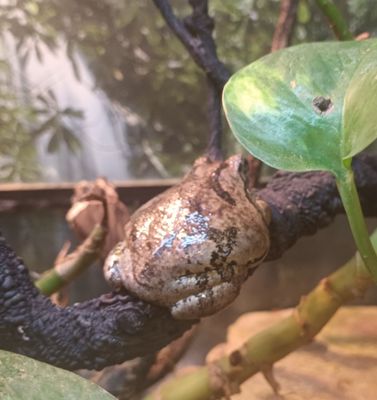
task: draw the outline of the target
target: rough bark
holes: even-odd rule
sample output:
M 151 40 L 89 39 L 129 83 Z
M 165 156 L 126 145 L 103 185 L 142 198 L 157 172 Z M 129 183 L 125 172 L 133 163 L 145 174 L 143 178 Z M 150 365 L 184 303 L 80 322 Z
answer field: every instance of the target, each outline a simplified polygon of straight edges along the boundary
M 271 248 L 266 260 L 276 260 L 301 237 L 314 234 L 319 229 L 329 225 L 337 214 L 344 212 L 334 178 L 330 173 L 322 172 L 294 173 L 277 172 L 268 185 L 257 194 L 270 205 L 272 216 L 270 227 Z M 377 157 L 363 155 L 354 160 L 353 167 L 363 209 L 366 216 L 377 216 Z

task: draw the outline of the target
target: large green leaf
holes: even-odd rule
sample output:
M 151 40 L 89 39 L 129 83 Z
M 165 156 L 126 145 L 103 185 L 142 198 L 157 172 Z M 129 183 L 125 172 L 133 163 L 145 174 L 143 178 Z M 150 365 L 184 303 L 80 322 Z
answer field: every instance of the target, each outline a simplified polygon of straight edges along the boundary
M 317 170 L 329 170 L 338 175 L 342 173 L 344 161 L 361 151 L 377 137 L 377 39 L 364 41 L 311 43 L 296 46 L 265 56 L 236 73 L 225 86 L 223 100 L 226 114 L 234 134 L 247 150 L 271 166 L 294 171 Z
M 115 398 L 93 383 L 82 378 L 75 374 L 29 358 L 24 356 L 0 350 L 0 400 L 79 400 L 111 400 Z

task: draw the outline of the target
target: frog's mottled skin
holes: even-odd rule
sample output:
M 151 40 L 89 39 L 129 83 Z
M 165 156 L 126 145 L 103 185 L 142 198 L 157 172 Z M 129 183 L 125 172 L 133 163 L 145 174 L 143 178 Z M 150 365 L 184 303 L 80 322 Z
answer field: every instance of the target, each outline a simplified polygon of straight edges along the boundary
M 223 162 L 211 162 L 205 157 L 198 159 L 191 170 L 180 183 L 150 201 L 133 214 L 125 229 L 125 240 L 117 245 L 107 258 L 104 268 L 106 279 L 115 286 L 124 286 L 132 293 L 145 301 L 170 308 L 174 317 L 178 319 L 194 319 L 212 314 L 232 302 L 238 294 L 242 284 L 254 267 L 262 261 L 269 249 L 268 218 L 267 205 L 261 201 L 255 202 L 247 191 L 244 176 L 247 163 L 241 156 L 236 155 Z

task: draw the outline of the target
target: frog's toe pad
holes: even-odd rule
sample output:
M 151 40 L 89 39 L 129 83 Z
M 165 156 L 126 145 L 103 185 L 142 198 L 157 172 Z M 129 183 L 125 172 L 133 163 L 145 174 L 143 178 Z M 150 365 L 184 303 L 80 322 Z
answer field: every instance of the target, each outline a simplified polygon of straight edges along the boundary
M 172 316 L 176 319 L 199 319 L 203 317 L 209 316 L 219 311 L 229 305 L 238 296 L 240 289 L 239 285 L 235 285 L 228 282 L 224 282 L 220 284 L 194 295 L 191 295 L 179 301 L 172 306 L 171 310 Z

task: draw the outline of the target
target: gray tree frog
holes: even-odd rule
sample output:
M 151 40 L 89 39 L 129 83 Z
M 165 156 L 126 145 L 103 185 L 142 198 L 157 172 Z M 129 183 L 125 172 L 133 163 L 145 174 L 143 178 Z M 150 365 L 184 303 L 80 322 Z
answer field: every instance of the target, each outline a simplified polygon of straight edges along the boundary
M 125 239 L 114 248 L 105 261 L 104 271 L 106 279 L 115 287 L 124 287 L 142 300 L 161 306 L 170 308 L 172 315 L 178 319 L 194 319 L 210 315 L 225 307 L 235 299 L 243 282 L 267 254 L 269 247 L 269 208 L 263 201 L 254 199 L 247 189 L 247 161 L 238 154 L 222 162 L 213 162 L 204 157 L 198 159 L 191 170 L 180 183 L 151 200 L 135 212 L 125 227 Z

